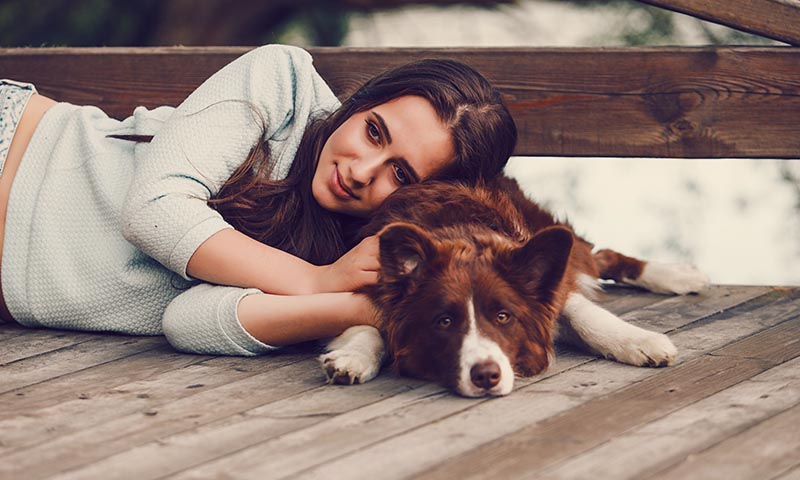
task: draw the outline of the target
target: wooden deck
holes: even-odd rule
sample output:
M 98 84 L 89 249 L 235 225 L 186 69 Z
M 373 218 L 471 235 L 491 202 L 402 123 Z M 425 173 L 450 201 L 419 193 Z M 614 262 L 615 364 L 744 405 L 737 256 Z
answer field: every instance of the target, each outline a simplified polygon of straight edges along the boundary
M 113 478 L 365 478 L 549 478 L 800 479 L 800 288 L 717 286 L 701 296 L 667 297 L 613 287 L 603 304 L 631 322 L 668 333 L 682 353 L 678 366 L 660 369 L 634 368 L 564 350 L 546 376 L 518 381 L 514 394 L 498 399 L 457 398 L 434 385 L 384 374 L 364 386 L 326 386 L 312 347 L 288 349 L 278 354 L 252 359 L 186 355 L 173 352 L 162 338 L 117 336 L 28 329 L 0 324 L 0 479 L 68 478 L 102 479 Z

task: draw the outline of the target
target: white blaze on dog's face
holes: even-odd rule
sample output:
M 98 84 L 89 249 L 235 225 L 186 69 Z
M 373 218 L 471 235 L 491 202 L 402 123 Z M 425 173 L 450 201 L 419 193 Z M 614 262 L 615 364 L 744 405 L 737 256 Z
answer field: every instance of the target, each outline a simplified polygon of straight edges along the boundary
M 514 372 L 510 360 L 497 343 L 480 332 L 473 299 L 471 297 L 467 303 L 468 321 L 468 329 L 464 337 L 459 355 L 459 366 L 457 392 L 465 396 L 474 397 L 488 395 L 507 395 L 512 391 L 514 383 Z
M 382 312 L 388 349 L 396 371 L 402 374 L 437 382 L 464 396 L 505 395 L 513 390 L 514 375 L 531 376 L 545 371 L 553 350 L 551 332 L 558 311 L 553 305 L 554 293 L 562 278 L 571 245 L 571 233 L 564 229 L 555 229 L 522 245 L 511 242 L 496 243 L 494 232 L 485 233 L 483 229 L 438 231 L 435 236 L 413 225 L 395 223 L 381 232 L 381 278 L 371 296 Z

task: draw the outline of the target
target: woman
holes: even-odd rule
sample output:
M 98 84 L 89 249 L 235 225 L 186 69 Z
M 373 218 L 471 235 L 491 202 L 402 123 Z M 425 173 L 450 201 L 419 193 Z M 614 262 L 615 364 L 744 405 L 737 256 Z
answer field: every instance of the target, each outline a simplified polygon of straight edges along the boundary
M 124 121 L 110 119 L 96 107 L 56 103 L 37 94 L 31 85 L 0 81 L 4 106 L 0 138 L 13 138 L 0 178 L 0 212 L 4 212 L 2 254 L 2 317 L 25 325 L 142 334 L 165 334 L 172 345 L 186 352 L 255 355 L 281 345 L 337 335 L 350 326 L 375 321 L 370 301 L 353 290 L 377 280 L 377 239 L 367 238 L 347 252 L 345 236 L 393 191 L 407 183 L 438 177 L 471 181 L 499 174 L 514 147 L 517 130 L 497 91 L 473 69 L 451 61 L 424 61 L 396 68 L 372 79 L 341 105 L 313 68 L 311 56 L 300 48 L 272 45 L 252 50 L 214 74 L 177 108 L 138 109 Z M 153 136 L 150 142 L 128 140 Z

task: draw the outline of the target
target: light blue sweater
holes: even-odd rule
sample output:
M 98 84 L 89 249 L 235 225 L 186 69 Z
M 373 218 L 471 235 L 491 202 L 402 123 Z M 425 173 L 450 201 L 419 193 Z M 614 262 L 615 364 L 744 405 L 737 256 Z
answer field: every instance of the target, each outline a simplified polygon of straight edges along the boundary
M 40 122 L 21 163 L 10 194 L 2 260 L 2 290 L 12 316 L 22 325 L 149 335 L 164 334 L 176 349 L 199 353 L 253 355 L 272 348 L 251 337 L 239 324 L 236 311 L 240 298 L 260 291 L 201 283 L 195 287 L 186 273 L 187 262 L 201 243 L 222 229 L 233 228 L 207 204 L 261 138 L 262 125 L 275 162 L 274 178 L 286 177 L 309 119 L 337 108 L 340 103 L 314 69 L 310 55 L 300 48 L 283 46 L 266 46 L 251 51 L 215 73 L 178 107 L 138 108 L 123 122 L 109 118 L 98 108 L 60 103 L 51 108 Z M 109 134 L 156 135 L 150 144 L 108 138 Z

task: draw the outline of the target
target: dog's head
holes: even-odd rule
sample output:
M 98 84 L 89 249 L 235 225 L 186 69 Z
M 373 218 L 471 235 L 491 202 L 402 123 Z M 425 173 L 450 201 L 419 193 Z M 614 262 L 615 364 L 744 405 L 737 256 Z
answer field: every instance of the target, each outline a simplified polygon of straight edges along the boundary
M 557 298 L 573 241 L 571 230 L 561 227 L 548 228 L 521 244 L 479 227 L 464 226 L 437 230 L 435 234 L 406 223 L 392 223 L 380 233 L 381 280 L 372 294 L 383 315 L 383 328 L 395 370 L 401 374 L 435 381 L 465 396 L 504 395 L 511 392 L 515 375 L 531 376 L 545 371 L 553 354 L 552 331 L 558 313 Z

